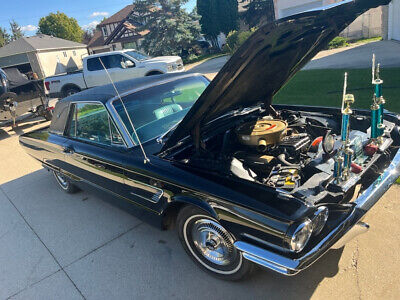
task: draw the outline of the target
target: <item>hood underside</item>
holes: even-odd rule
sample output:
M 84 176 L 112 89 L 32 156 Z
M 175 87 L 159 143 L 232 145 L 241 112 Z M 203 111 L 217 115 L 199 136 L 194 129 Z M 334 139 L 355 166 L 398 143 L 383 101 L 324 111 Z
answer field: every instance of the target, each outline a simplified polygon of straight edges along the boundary
M 261 26 L 236 52 L 221 70 L 200 97 L 179 125 L 170 136 L 164 145 L 163 150 L 173 147 L 183 138 L 194 133 L 197 126 L 197 137 L 200 133 L 203 125 L 228 112 L 234 110 L 254 106 L 260 103 L 270 105 L 275 94 L 320 51 L 327 47 L 330 41 L 337 36 L 360 15 L 369 9 L 388 4 L 391 0 L 348 0 L 336 4 L 295 15 Z

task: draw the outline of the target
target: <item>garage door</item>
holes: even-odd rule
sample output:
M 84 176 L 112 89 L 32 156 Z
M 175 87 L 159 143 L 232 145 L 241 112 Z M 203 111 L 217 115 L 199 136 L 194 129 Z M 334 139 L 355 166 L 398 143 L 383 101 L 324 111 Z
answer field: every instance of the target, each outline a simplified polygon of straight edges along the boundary
M 389 39 L 391 39 L 400 40 L 400 0 L 393 0 L 389 7 Z
M 305 4 L 288 8 L 282 9 L 279 10 L 279 18 L 282 18 L 293 15 L 312 9 L 318 8 L 323 6 L 323 2 L 322 0 L 320 1 L 315 1 Z

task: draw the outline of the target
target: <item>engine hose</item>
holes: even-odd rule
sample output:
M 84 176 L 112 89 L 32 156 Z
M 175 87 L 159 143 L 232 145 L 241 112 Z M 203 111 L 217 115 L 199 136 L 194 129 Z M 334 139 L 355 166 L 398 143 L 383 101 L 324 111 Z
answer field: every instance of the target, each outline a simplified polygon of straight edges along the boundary
M 281 154 L 276 158 L 279 158 L 277 159 L 285 165 L 291 167 L 298 167 L 298 165 L 297 164 L 293 164 L 287 161 L 286 159 L 286 155 L 285 154 Z

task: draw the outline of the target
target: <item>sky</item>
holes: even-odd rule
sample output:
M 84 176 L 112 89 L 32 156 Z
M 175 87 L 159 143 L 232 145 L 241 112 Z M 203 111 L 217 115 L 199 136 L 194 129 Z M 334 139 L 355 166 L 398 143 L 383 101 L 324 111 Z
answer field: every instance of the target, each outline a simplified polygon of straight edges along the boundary
M 69 16 L 75 18 L 83 29 L 96 26 L 104 17 L 108 17 L 115 13 L 127 5 L 132 3 L 132 0 L 38 0 L 34 1 L 20 0 L 11 0 L 1 6 L 0 15 L 0 27 L 5 28 L 9 31 L 9 21 L 14 20 L 20 25 L 26 36 L 30 36 L 35 34 L 37 30 L 37 26 L 40 18 L 45 16 L 52 12 L 62 11 Z M 190 11 L 196 6 L 196 0 L 190 0 L 186 5 L 186 9 Z

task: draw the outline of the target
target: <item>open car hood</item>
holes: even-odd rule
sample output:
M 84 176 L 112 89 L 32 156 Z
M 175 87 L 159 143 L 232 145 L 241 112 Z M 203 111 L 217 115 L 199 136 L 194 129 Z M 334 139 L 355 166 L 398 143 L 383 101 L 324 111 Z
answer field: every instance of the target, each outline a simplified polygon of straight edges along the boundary
M 253 106 L 263 102 L 267 106 L 271 104 L 273 96 L 303 67 L 319 52 L 327 47 L 328 43 L 337 36 L 360 15 L 369 9 L 388 4 L 391 0 L 349 0 L 306 12 L 263 25 L 241 46 L 221 70 L 193 106 L 186 116 L 170 136 L 164 145 L 162 151 L 172 147 L 185 137 L 196 132 L 195 139 L 199 138 L 203 126 L 214 119 L 230 111 Z

